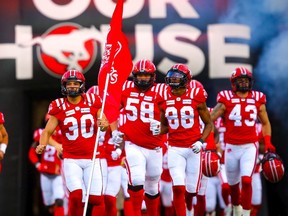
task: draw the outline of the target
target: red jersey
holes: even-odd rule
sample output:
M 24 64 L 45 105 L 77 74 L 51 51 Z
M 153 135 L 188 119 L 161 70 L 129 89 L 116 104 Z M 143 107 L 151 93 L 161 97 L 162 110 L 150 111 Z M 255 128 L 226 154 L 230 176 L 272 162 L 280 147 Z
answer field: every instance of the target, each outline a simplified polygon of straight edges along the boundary
M 4 124 L 5 123 L 4 116 L 2 112 L 0 112 L 0 124 Z
M 171 89 L 169 87 L 164 93 L 162 100 L 158 103 L 164 111 L 166 117 L 168 121 L 169 133 L 168 142 L 170 146 L 183 147 L 190 147 L 194 143 L 201 138 L 201 127 L 199 117 L 199 113 L 196 107 L 201 103 L 206 102 L 207 94 L 204 88 L 188 88 L 185 94 L 181 96 L 176 96 L 171 93 Z
M 62 162 L 57 155 L 57 152 L 55 147 L 48 145 L 46 146 L 45 151 L 40 157 L 39 161 L 39 156 L 37 155 L 35 151 L 36 145 L 32 145 L 29 150 L 29 158 L 32 163 L 35 164 L 38 162 L 40 162 L 42 167 L 41 173 L 43 173 L 55 175 L 60 175 L 61 169 L 61 164 Z M 40 128 L 36 130 L 35 129 L 33 136 L 34 141 L 38 144 L 40 137 L 41 134 L 43 130 L 44 129 Z M 57 138 L 57 133 L 52 137 L 56 140 Z
M 63 158 L 84 159 L 92 159 L 93 155 L 96 138 L 97 128 L 97 112 L 101 107 L 102 102 L 99 96 L 92 94 L 82 94 L 81 101 L 77 104 L 71 104 L 67 98 L 60 98 L 55 100 L 49 105 L 49 109 L 48 113 L 54 116 L 58 119 L 59 123 L 59 127 L 62 133 Z
M 256 131 L 256 122 L 260 106 L 266 103 L 266 96 L 262 92 L 254 91 L 249 92 L 249 95 L 245 98 L 241 98 L 236 95 L 233 91 L 229 90 L 225 90 L 220 92 L 217 96 L 217 102 L 223 103 L 226 108 L 224 115 L 224 121 L 226 126 L 225 141 L 226 143 L 235 144 L 241 144 L 250 143 L 258 141 L 258 137 Z
M 108 167 L 119 166 L 121 165 L 122 159 L 123 158 L 122 153 L 119 158 L 115 160 L 113 159 L 111 153 L 112 155 L 112 152 L 116 150 L 116 148 L 114 144 L 111 139 L 111 135 L 109 135 L 110 137 L 107 141 L 105 151 L 106 149 L 106 155 L 107 163 Z
M 130 141 L 133 143 L 145 148 L 152 149 L 163 145 L 162 135 L 154 136 L 150 130 L 150 119 L 154 119 L 160 121 L 160 112 L 158 106 L 155 102 L 157 92 L 162 91 L 161 88 L 164 88 L 164 85 L 156 84 L 148 90 L 146 92 L 142 92 L 133 85 L 135 84 L 131 81 L 126 81 L 123 86 L 121 101 L 123 107 L 123 111 L 126 116 L 126 122 L 122 129 L 125 134 L 125 140 Z

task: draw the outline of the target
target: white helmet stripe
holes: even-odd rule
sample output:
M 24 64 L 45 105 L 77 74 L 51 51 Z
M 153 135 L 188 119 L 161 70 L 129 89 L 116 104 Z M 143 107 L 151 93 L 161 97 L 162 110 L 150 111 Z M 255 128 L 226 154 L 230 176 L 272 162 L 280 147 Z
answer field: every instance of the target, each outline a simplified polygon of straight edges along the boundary
M 173 67 L 173 69 L 179 69 L 180 64 L 175 64 Z
M 145 72 L 146 60 L 147 59 L 144 59 L 140 61 L 140 72 Z
M 274 160 L 270 161 L 269 160 L 269 164 L 272 176 L 274 181 L 278 181 L 278 174 L 276 170 L 275 169 L 275 165 L 276 167 L 275 162 Z

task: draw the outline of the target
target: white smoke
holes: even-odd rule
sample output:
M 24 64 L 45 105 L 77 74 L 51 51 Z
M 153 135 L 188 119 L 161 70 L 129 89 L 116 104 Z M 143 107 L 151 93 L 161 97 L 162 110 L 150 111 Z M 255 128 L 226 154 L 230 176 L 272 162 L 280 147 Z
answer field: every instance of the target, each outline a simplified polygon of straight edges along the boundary
M 277 37 L 272 40 L 265 46 L 257 66 L 254 71 L 257 76 L 258 87 L 260 86 L 266 94 L 268 99 L 267 105 L 270 110 L 277 116 L 286 120 L 284 117 L 288 112 L 288 30 L 283 32 Z
M 249 43 L 252 49 L 252 51 L 260 48 L 273 37 L 278 34 L 279 30 L 287 23 L 288 15 L 287 17 L 288 5 L 288 0 L 235 0 L 229 2 L 230 4 L 227 9 L 227 13 L 221 17 L 219 22 L 230 23 L 228 22 L 235 23 L 244 24 L 250 26 L 251 30 L 251 39 Z
M 230 2 L 230 4 L 226 14 L 220 18 L 220 22 L 229 22 L 243 24 L 250 26 L 251 30 L 251 39 L 249 42 L 251 49 L 251 54 L 254 59 L 254 68 L 253 72 L 256 79 L 255 88 L 264 92 L 267 96 L 267 105 L 269 112 L 278 120 L 286 119 L 282 117 L 288 116 L 288 35 L 288 0 L 235 0 Z M 253 55 L 257 54 L 258 59 Z

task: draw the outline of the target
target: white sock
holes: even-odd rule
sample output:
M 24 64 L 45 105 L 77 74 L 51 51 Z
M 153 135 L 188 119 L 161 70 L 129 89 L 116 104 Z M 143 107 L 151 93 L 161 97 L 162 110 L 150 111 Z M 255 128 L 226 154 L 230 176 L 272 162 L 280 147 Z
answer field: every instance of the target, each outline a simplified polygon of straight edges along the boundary
M 242 212 L 242 216 L 250 216 L 250 214 L 251 210 L 247 210 L 243 209 Z
M 233 216 L 241 216 L 242 214 L 242 206 L 240 205 L 234 206 L 233 204 Z

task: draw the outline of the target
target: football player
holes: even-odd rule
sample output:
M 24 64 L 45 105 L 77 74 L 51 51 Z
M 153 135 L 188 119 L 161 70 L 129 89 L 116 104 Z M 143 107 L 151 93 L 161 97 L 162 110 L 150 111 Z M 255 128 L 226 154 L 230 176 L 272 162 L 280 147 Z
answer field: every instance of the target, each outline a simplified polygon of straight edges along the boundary
M 60 158 L 58 157 L 56 148 L 54 146 L 48 145 L 45 150 L 40 159 L 39 158 L 35 151 L 35 149 L 39 143 L 40 137 L 43 130 L 42 128 L 38 128 L 38 129 L 34 131 L 33 137 L 34 141 L 31 146 L 28 155 L 31 162 L 40 173 L 40 183 L 43 199 L 44 205 L 48 208 L 49 212 L 55 216 L 64 216 L 64 198 L 65 194 L 64 187 L 64 182 L 61 174 L 62 162 Z M 61 134 L 57 130 L 52 136 L 56 142 L 61 143 L 60 138 L 61 140 Z
M 266 108 L 266 97 L 264 93 L 252 90 L 253 82 L 253 77 L 251 72 L 247 68 L 239 67 L 232 72 L 230 79 L 232 87 L 232 90 L 228 90 L 220 91 L 217 96 L 217 103 L 211 114 L 212 121 L 223 115 L 226 126 L 225 140 L 226 144 L 225 153 L 225 162 L 228 184 L 230 185 L 231 199 L 234 215 L 250 215 L 252 194 L 252 177 L 255 167 L 258 155 L 258 138 L 255 127 L 257 118 L 259 118 L 262 124 L 262 130 L 266 148 L 267 151 L 275 152 L 275 148 L 271 143 L 271 127 Z M 240 189 L 240 181 L 241 183 L 241 192 Z
M 85 94 L 85 78 L 83 74 L 76 70 L 69 70 L 63 74 L 61 81 L 61 88 L 62 94 L 67 97 L 56 99 L 50 103 L 48 112 L 50 116 L 45 128 L 42 133 L 40 139 L 40 143 L 36 149 L 36 153 L 43 153 L 48 143 L 49 138 L 53 133 L 58 125 L 62 134 L 62 138 L 64 165 L 64 173 L 67 187 L 69 191 L 69 214 L 77 216 L 83 215 L 84 205 L 82 201 L 83 194 L 86 194 L 87 188 L 89 183 L 89 179 L 92 178 L 89 194 L 89 203 L 93 206 L 92 215 L 105 215 L 104 200 L 102 194 L 103 184 L 99 158 L 95 158 L 95 162 L 93 165 L 93 156 L 96 137 L 97 126 L 103 129 L 108 127 L 108 122 L 104 114 L 102 119 L 98 120 L 100 116 L 102 101 L 99 96 L 92 94 Z M 110 124 L 113 141 L 118 142 L 122 141 L 123 139 L 117 130 L 117 122 Z M 92 167 L 94 169 L 93 176 L 90 176 Z
M 167 73 L 165 79 L 166 84 L 170 87 L 164 91 L 162 98 L 160 98 L 159 105 L 161 112 L 161 122 L 160 133 L 168 133 L 168 141 L 169 145 L 168 152 L 168 166 L 170 174 L 172 178 L 173 186 L 173 204 L 175 209 L 176 215 L 185 216 L 186 212 L 185 197 L 192 203 L 192 199 L 197 193 L 199 189 L 202 172 L 201 171 L 201 157 L 202 145 L 210 133 L 213 127 L 209 112 L 206 105 L 207 92 L 202 88 L 191 88 L 189 84 L 192 78 L 189 70 L 187 66 L 183 64 L 174 64 Z M 204 129 L 201 135 L 199 116 L 204 123 Z M 157 132 L 156 128 L 155 126 L 152 131 Z
M 162 84 L 155 84 L 156 72 L 156 67 L 150 60 L 142 59 L 135 63 L 132 71 L 133 81 L 126 81 L 123 86 L 121 101 L 124 113 L 126 116 L 126 122 L 123 128 L 125 137 L 126 168 L 129 176 L 128 191 L 130 195 L 130 199 L 133 204 L 135 216 L 141 215 L 141 205 L 144 198 L 147 208 L 148 215 L 153 216 L 159 215 L 160 198 L 159 189 L 159 183 L 162 170 L 162 150 L 163 142 L 162 135 L 153 135 L 150 129 L 150 122 L 159 122 L 160 118 L 160 113 L 157 104 L 155 104 L 155 97 L 158 91 L 166 85 Z

